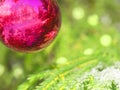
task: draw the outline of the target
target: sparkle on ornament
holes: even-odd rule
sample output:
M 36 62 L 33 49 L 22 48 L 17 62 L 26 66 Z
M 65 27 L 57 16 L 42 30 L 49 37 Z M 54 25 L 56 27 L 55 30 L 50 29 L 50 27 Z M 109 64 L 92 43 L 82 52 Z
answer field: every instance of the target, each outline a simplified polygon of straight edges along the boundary
M 60 11 L 56 0 L 4 0 L 0 1 L 0 40 L 8 47 L 14 50 L 15 50 L 23 52 L 31 52 L 33 51 L 40 50 L 43 48 L 47 46 L 53 41 L 57 34 L 59 30 L 61 22 Z

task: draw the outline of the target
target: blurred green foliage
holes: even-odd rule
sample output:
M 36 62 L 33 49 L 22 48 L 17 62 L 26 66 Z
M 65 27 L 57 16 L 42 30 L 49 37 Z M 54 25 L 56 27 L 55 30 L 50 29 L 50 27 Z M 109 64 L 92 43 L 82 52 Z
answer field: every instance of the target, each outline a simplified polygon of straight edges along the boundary
M 81 75 L 82 71 L 84 72 L 100 62 L 104 62 L 108 65 L 110 65 L 115 61 L 119 60 L 120 58 L 119 54 L 120 52 L 120 46 L 119 48 L 120 42 L 120 0 L 58 0 L 59 5 L 60 5 L 62 16 L 62 26 L 60 31 L 59 34 L 54 42 L 48 47 L 40 52 L 28 54 L 26 53 L 21 53 L 13 51 L 7 48 L 1 43 L 0 44 L 0 90 L 16 90 L 19 85 L 24 82 L 26 82 L 26 79 L 29 75 L 34 74 L 39 76 L 44 77 L 43 73 L 47 71 L 48 71 L 47 76 L 48 77 L 50 72 L 55 73 L 55 77 L 60 74 L 59 69 L 59 67 L 61 72 L 68 71 L 73 69 L 73 67 L 77 67 L 71 72 L 73 74 L 63 78 L 66 79 L 70 79 L 70 78 L 74 80 L 75 75 Z M 38 85 L 42 82 L 43 82 L 43 88 L 45 88 L 46 82 L 44 84 L 45 78 L 40 78 L 42 79 L 38 80 L 37 81 L 38 77 L 35 82 L 37 83 L 32 83 L 31 88 L 33 88 Z M 58 90 L 58 88 L 62 86 L 61 85 L 55 84 L 55 88 L 51 89 L 43 89 L 46 90 Z M 66 82 L 59 81 L 59 83 L 63 83 L 65 85 L 61 90 L 65 90 L 64 89 L 65 86 L 69 89 L 65 89 L 66 90 L 70 90 L 69 88 L 66 84 Z M 84 70 L 79 71 L 79 66 L 80 64 L 83 69 Z M 89 61 L 95 59 L 95 63 L 89 63 Z M 74 86 L 75 83 L 71 84 Z M 33 90 L 31 89 L 29 88 L 29 90 Z M 81 64 L 84 63 L 84 65 Z M 49 80 L 48 83 L 50 83 Z M 54 74 L 53 77 L 54 79 Z M 77 89 L 72 89 L 75 90 Z

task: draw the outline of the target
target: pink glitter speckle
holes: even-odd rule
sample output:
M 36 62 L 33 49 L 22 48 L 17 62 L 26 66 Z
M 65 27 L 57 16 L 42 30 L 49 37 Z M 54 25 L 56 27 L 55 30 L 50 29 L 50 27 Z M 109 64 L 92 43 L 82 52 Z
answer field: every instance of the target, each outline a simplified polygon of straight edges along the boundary
M 31 52 L 35 51 L 40 50 L 45 47 L 49 45 L 54 39 L 59 31 L 61 20 L 60 11 L 56 0 L 2 0 L 4 1 L 0 1 L 0 40 L 8 47 L 14 50 L 22 52 Z

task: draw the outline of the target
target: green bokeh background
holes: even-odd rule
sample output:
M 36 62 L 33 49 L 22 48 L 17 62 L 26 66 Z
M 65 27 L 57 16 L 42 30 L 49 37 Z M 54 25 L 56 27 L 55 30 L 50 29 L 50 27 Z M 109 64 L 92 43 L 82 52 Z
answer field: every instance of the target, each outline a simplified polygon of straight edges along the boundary
M 19 84 L 20 84 L 25 81 L 27 77 L 31 74 L 38 72 L 42 72 L 42 71 L 54 69 L 54 68 L 59 67 L 65 63 L 70 62 L 68 61 L 73 61 L 77 58 L 81 58 L 83 56 L 87 57 L 88 56 L 99 52 L 105 49 L 108 49 L 108 52 L 115 52 L 110 49 L 111 48 L 115 48 L 118 52 L 117 54 L 115 54 L 117 61 L 119 58 L 119 50 L 120 50 L 119 45 L 120 22 L 120 0 L 58 0 L 59 5 L 61 9 L 62 17 L 62 24 L 61 29 L 57 37 L 53 43 L 48 47 L 41 51 L 36 53 L 26 54 L 28 53 L 21 53 L 13 51 L 4 46 L 1 42 L 0 45 L 0 90 L 16 90 Z

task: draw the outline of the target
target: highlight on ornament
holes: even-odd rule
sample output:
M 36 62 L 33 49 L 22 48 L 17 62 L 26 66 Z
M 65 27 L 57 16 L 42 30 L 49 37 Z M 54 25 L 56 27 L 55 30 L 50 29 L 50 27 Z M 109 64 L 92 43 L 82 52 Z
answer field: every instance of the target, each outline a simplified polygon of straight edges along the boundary
M 58 4 L 56 0 L 1 0 L 0 3 L 0 39 L 4 44 L 5 45 L 11 49 L 22 52 L 31 52 L 40 50 L 46 47 L 47 46 L 54 40 L 58 33 L 60 28 L 61 22 L 61 17 L 60 10 Z

